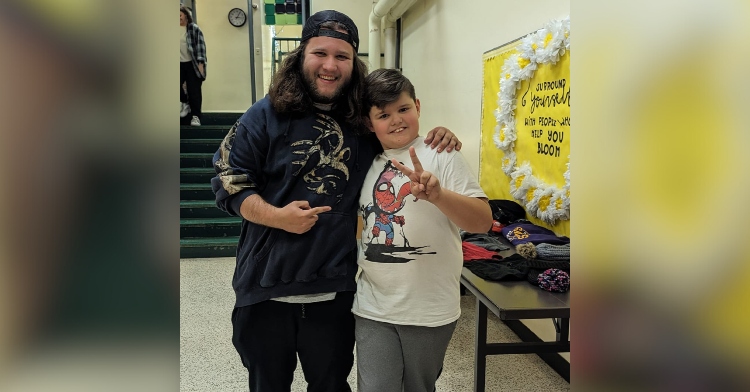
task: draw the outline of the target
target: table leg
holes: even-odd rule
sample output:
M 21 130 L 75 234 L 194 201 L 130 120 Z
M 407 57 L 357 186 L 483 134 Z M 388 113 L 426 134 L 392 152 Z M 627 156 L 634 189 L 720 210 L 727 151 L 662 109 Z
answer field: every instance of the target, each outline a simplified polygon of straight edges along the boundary
M 552 320 L 556 330 L 556 342 L 567 342 L 569 334 L 569 318 L 557 318 Z
M 487 326 L 488 308 L 477 298 L 476 313 L 475 353 L 475 369 L 474 378 L 475 392 L 485 392 L 486 355 L 487 335 Z

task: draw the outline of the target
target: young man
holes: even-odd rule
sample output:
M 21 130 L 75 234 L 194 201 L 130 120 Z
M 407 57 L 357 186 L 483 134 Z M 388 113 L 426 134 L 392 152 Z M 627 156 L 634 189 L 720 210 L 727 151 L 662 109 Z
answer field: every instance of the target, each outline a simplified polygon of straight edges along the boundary
M 365 109 L 369 107 L 368 126 L 382 144 L 384 151 L 375 158 L 367 174 L 360 199 L 364 224 L 358 261 L 362 271 L 359 277 L 352 311 L 355 315 L 358 379 L 358 392 L 400 391 L 419 392 L 432 392 L 442 367 L 443 359 L 460 314 L 460 276 L 463 258 L 459 228 L 472 232 L 487 232 L 492 226 L 492 213 L 486 196 L 474 178 L 466 161 L 459 152 L 438 154 L 425 146 L 419 134 L 420 103 L 410 82 L 398 70 L 378 69 L 366 77 Z M 402 162 L 411 162 L 412 170 Z
M 268 96 L 255 103 L 232 128 L 214 157 L 214 165 L 218 175 L 211 180 L 219 208 L 244 218 L 237 253 L 237 263 L 232 283 L 237 297 L 232 317 L 234 331 L 233 342 L 249 374 L 250 389 L 254 392 L 289 391 L 298 356 L 310 391 L 351 391 L 346 379 L 353 365 L 354 321 L 351 311 L 355 281 L 357 249 L 356 234 L 358 198 L 367 170 L 380 147 L 375 138 L 368 135 L 361 115 L 366 66 L 356 55 L 359 42 L 357 29 L 351 19 L 342 13 L 328 10 L 315 13 L 304 24 L 300 46 L 288 55 L 272 80 Z M 461 147 L 451 133 L 443 128 L 436 131 L 432 145 L 449 150 Z

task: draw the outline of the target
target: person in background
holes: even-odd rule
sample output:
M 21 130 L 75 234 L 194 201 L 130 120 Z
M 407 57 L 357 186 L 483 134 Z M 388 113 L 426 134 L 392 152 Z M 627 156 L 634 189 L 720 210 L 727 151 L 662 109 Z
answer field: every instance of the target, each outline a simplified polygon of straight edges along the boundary
M 351 312 L 357 268 L 357 212 L 359 195 L 367 170 L 376 154 L 382 150 L 377 140 L 365 127 L 361 112 L 367 66 L 357 56 L 359 40 L 357 27 L 349 17 L 337 11 L 327 10 L 313 14 L 305 23 L 299 47 L 289 53 L 271 81 L 268 95 L 252 105 L 230 130 L 213 158 L 217 175 L 211 182 L 218 208 L 243 218 L 235 271 L 232 283 L 236 297 L 232 318 L 234 345 L 249 374 L 249 389 L 254 392 L 290 391 L 298 356 L 310 392 L 352 391 L 346 380 L 352 368 L 354 357 L 354 319 Z M 425 140 L 438 150 L 460 148 L 461 144 L 445 127 L 430 132 Z
M 489 231 L 493 218 L 487 197 L 474 177 L 467 162 L 458 151 L 440 154 L 427 147 L 419 135 L 420 102 L 410 81 L 395 69 L 378 69 L 366 77 L 365 108 L 367 127 L 376 135 L 384 150 L 375 157 L 366 176 L 359 202 L 364 224 L 358 261 L 361 270 L 352 309 L 356 322 L 355 332 L 357 356 L 358 392 L 404 391 L 415 392 L 432 392 L 443 365 L 443 359 L 460 314 L 460 277 L 463 261 L 459 228 L 468 232 L 481 233 Z M 400 238 L 395 236 L 396 226 L 400 226 Z M 411 162 L 412 168 L 407 167 L 403 162 Z
M 201 109 L 202 103 L 202 94 L 201 87 L 206 78 L 206 66 L 207 60 L 204 36 L 197 24 L 193 23 L 191 12 L 187 7 L 180 5 L 180 86 L 181 118 L 192 113 L 191 126 L 200 126 L 202 115 Z

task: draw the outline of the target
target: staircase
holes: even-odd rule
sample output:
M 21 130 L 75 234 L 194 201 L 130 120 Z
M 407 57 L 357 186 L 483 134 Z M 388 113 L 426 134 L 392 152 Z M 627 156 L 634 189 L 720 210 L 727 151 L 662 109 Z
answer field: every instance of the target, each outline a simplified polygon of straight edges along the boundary
M 202 127 L 189 126 L 189 118 L 181 119 L 180 134 L 180 258 L 202 258 L 235 256 L 240 230 L 241 218 L 230 216 L 216 207 L 214 194 L 211 189 L 210 181 L 215 174 L 212 164 L 212 158 L 224 137 L 241 113 L 205 113 Z

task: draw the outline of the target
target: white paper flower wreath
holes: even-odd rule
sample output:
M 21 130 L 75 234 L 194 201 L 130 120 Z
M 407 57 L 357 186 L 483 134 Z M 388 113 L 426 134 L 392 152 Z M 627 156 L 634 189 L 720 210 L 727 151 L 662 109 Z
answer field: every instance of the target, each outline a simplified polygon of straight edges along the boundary
M 565 182 L 562 188 L 547 184 L 533 175 L 531 166 L 527 161 L 518 166 L 514 149 L 517 136 L 515 126 L 516 92 L 520 87 L 522 81 L 531 79 L 539 64 L 549 63 L 554 64 L 570 49 L 570 18 L 562 20 L 554 20 L 549 22 L 541 29 L 524 37 L 517 48 L 518 53 L 511 54 L 505 61 L 501 69 L 498 97 L 498 107 L 494 112 L 497 122 L 493 139 L 496 146 L 503 151 L 502 168 L 503 172 L 510 177 L 510 191 L 513 197 L 525 204 L 526 212 L 550 224 L 554 224 L 558 220 L 570 220 L 570 156 L 568 156 L 567 170 L 563 175 Z

